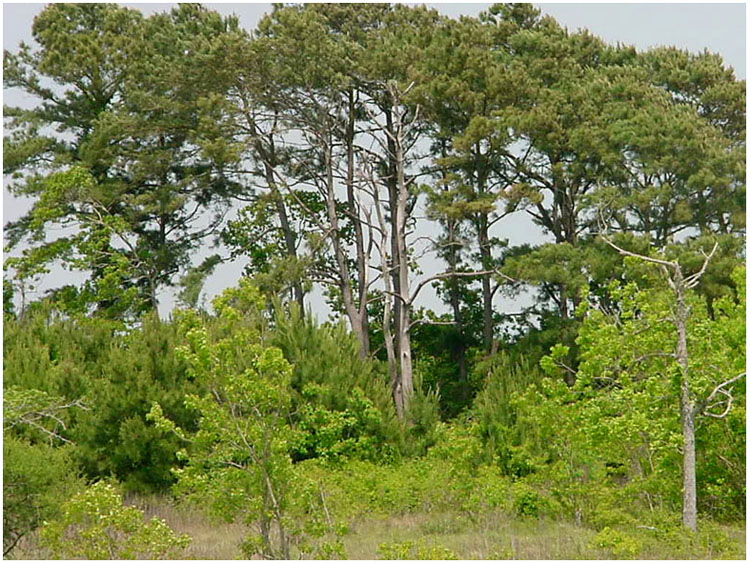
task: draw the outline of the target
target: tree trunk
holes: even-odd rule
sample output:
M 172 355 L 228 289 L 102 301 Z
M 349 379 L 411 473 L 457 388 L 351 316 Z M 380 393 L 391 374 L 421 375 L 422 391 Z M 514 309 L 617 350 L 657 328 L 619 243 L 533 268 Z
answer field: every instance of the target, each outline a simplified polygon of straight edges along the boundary
M 398 196 L 396 154 L 396 147 L 394 138 L 397 133 L 394 125 L 392 108 L 385 107 L 384 112 L 386 122 L 385 126 L 387 153 L 387 173 L 385 181 L 388 191 L 391 240 L 391 259 L 390 272 L 393 294 L 401 296 L 400 280 L 397 266 L 399 250 L 396 234 L 398 230 L 396 212 L 398 205 Z M 402 302 L 396 298 L 393 302 L 394 333 L 399 334 L 400 313 Z M 395 346 L 398 347 L 398 339 Z
M 458 278 L 454 277 L 448 283 L 449 296 L 454 318 L 456 332 L 458 339 L 455 349 L 455 356 L 459 372 L 458 376 L 462 386 L 462 397 L 468 396 L 466 360 L 465 359 L 466 345 L 464 335 L 463 319 L 460 307 L 460 300 Z M 449 220 L 448 225 L 450 250 L 449 248 L 448 259 L 449 266 L 452 272 L 457 272 L 458 258 L 455 243 L 455 226 L 454 221 Z
M 338 214 L 336 204 L 333 173 L 332 152 L 332 143 L 328 138 L 324 143 L 322 156 L 326 167 L 326 206 L 335 257 L 339 271 L 339 286 L 345 311 L 353 331 L 360 345 L 360 355 L 363 356 L 368 347 L 368 337 L 363 328 L 359 311 L 355 303 L 352 288 L 352 283 L 346 258 L 340 237 Z
M 365 253 L 364 236 L 357 203 L 355 202 L 354 171 L 355 165 L 354 161 L 355 113 L 355 104 L 354 93 L 350 90 L 348 94 L 348 117 L 346 135 L 347 169 L 346 174 L 347 196 L 350 220 L 353 226 L 355 238 L 357 272 L 358 290 L 359 332 L 361 336 L 360 343 L 360 356 L 364 359 L 369 353 L 369 324 L 367 308 L 368 263 Z
M 485 353 L 491 353 L 494 331 L 491 283 L 490 274 L 483 274 L 482 279 L 483 326 L 483 338 Z M 492 258 L 489 240 L 487 216 L 483 214 L 479 219 L 479 245 L 481 265 L 483 270 L 488 270 L 492 268 Z
M 410 338 L 411 328 L 409 294 L 409 265 L 406 241 L 406 225 L 407 189 L 404 171 L 404 157 L 401 142 L 401 133 L 397 137 L 396 152 L 398 198 L 396 212 L 396 230 L 394 234 L 398 251 L 397 260 L 397 270 L 399 283 L 398 294 L 402 298 L 398 312 L 398 321 L 397 330 L 398 334 L 397 347 L 399 358 L 400 377 L 399 382 L 399 393 L 404 415 L 408 411 L 409 403 L 413 390 L 413 378 L 412 355 Z
M 692 531 L 697 531 L 697 506 L 695 432 L 694 420 L 700 409 L 691 397 L 689 374 L 689 360 L 687 344 L 687 326 L 689 310 L 685 301 L 687 291 L 697 284 L 718 247 L 718 243 L 714 244 L 712 251 L 706 256 L 701 270 L 685 279 L 678 261 L 670 262 L 628 252 L 618 247 L 605 237 L 605 241 L 623 255 L 639 258 L 647 262 L 659 264 L 662 268 L 675 295 L 676 305 L 674 321 L 677 332 L 677 343 L 675 353 L 675 358 L 680 370 L 680 415 L 683 438 L 683 496 L 682 517 L 683 525 Z M 709 399 L 723 386 L 734 381 L 730 380 L 718 386 Z M 673 277 L 670 277 L 669 271 L 673 271 Z
M 411 333 L 409 275 L 409 262 L 406 237 L 408 189 L 405 173 L 405 158 L 403 145 L 404 135 L 404 126 L 398 97 L 396 92 L 391 91 L 392 112 L 389 120 L 393 126 L 391 118 L 395 117 L 396 125 L 389 137 L 389 143 L 392 147 L 391 159 L 395 174 L 395 192 L 390 198 L 395 207 L 391 207 L 392 225 L 392 246 L 395 250 L 395 286 L 394 290 L 397 297 L 394 301 L 396 313 L 396 349 L 399 365 L 398 379 L 394 392 L 395 407 L 405 416 L 408 412 L 410 400 L 414 390 L 411 342 Z
M 388 244 L 388 231 L 378 192 L 377 183 L 373 182 L 374 207 L 380 228 L 380 244 L 379 248 L 380 260 L 380 266 L 385 292 L 383 296 L 384 306 L 382 322 L 383 334 L 390 380 L 391 392 L 398 418 L 403 420 L 403 406 L 400 401 L 399 385 L 398 370 L 393 335 L 392 325 L 393 321 L 392 314 L 392 306 L 394 299 L 392 284 L 392 279 L 389 272 L 391 265 L 387 252 Z
M 493 347 L 494 330 L 492 301 L 493 295 L 491 288 L 491 274 L 483 274 L 481 279 L 482 289 L 483 324 L 483 341 L 485 353 L 490 354 Z M 477 227 L 480 258 L 482 270 L 491 270 L 493 266 L 492 249 L 489 234 L 489 212 L 479 212 L 476 222 Z M 482 154 L 480 144 L 475 145 L 476 155 L 475 165 L 476 169 L 477 191 L 483 198 L 487 191 L 487 169 L 484 155 Z
M 694 419 L 695 409 L 694 403 L 690 397 L 688 355 L 686 332 L 688 311 L 685 301 L 685 289 L 683 277 L 680 269 L 677 265 L 675 269 L 674 286 L 676 297 L 676 313 L 675 320 L 678 336 L 676 351 L 676 359 L 681 371 L 680 380 L 680 407 L 683 438 L 683 496 L 682 519 L 684 526 L 693 531 L 697 530 L 696 460 L 695 453 Z
M 264 159 L 264 171 L 266 183 L 273 194 L 275 206 L 279 217 L 280 224 L 284 239 L 286 252 L 289 257 L 297 259 L 296 242 L 296 234 L 290 224 L 286 208 L 284 204 L 282 195 L 276 183 L 274 176 L 274 165 L 270 164 L 276 162 L 275 150 L 272 143 L 268 150 L 268 154 L 260 147 L 260 154 L 266 156 Z M 302 313 L 304 313 L 304 293 L 300 282 L 297 279 L 292 285 L 293 298 L 298 304 Z

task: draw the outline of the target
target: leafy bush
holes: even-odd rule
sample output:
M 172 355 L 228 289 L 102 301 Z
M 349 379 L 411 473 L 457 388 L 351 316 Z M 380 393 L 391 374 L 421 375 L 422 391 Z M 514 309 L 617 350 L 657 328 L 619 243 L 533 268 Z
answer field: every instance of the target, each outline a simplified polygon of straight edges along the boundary
M 62 517 L 45 524 L 40 533 L 41 544 L 56 558 L 70 559 L 77 558 L 106 560 L 117 559 L 173 559 L 179 557 L 190 542 L 188 535 L 178 535 L 168 527 L 164 521 L 154 517 L 148 522 L 144 521 L 142 512 L 136 508 L 123 506 L 122 497 L 112 485 L 99 481 L 62 505 Z
M 43 521 L 53 519 L 59 516 L 61 503 L 83 486 L 70 455 L 70 447 L 61 447 L 55 448 L 48 445 L 34 445 L 5 433 L 3 439 L 3 555 L 7 556 L 21 539 L 36 529 Z
M 319 460 L 309 460 L 297 465 L 302 474 L 312 480 L 325 485 L 328 500 L 335 513 L 343 517 L 354 518 L 369 514 L 387 515 L 420 512 L 460 511 L 468 517 L 474 517 L 493 509 L 510 510 L 509 493 L 509 479 L 501 474 L 498 468 L 480 463 L 481 445 L 472 428 L 454 424 L 440 423 L 436 430 L 437 443 L 421 458 L 402 460 L 387 464 L 351 460 L 344 463 L 332 463 Z
M 641 549 L 639 543 L 633 538 L 621 532 L 606 526 L 592 540 L 590 544 L 593 547 L 608 549 L 615 558 L 624 559 L 630 559 L 635 558 Z
M 448 548 L 436 545 L 427 545 L 421 537 L 416 543 L 408 541 L 400 543 L 382 543 L 378 545 L 377 553 L 380 559 L 387 560 L 457 560 L 458 558 L 454 552 Z
M 384 425 L 383 414 L 359 388 L 354 388 L 346 399 L 346 408 L 342 410 L 331 410 L 324 407 L 318 398 L 326 393 L 323 386 L 316 384 L 306 384 L 301 394 L 305 401 L 296 409 L 295 441 L 292 450 L 292 459 L 301 460 L 309 458 L 324 458 L 329 460 L 339 458 L 358 458 L 364 460 L 382 460 L 395 450 L 393 446 L 386 443 L 381 430 Z
M 511 485 L 512 506 L 514 511 L 518 516 L 538 518 L 548 512 L 550 505 L 548 501 L 542 494 L 523 483 L 518 482 Z
M 278 347 L 292 366 L 290 384 L 292 389 L 293 413 L 292 419 L 297 429 L 303 433 L 293 455 L 295 460 L 318 457 L 352 456 L 370 460 L 390 459 L 401 449 L 402 431 L 396 416 L 382 364 L 377 361 L 360 357 L 358 342 L 342 323 L 318 325 L 311 315 L 303 315 L 294 303 L 287 312 L 278 303 L 275 308 L 274 327 L 269 337 L 269 344 Z

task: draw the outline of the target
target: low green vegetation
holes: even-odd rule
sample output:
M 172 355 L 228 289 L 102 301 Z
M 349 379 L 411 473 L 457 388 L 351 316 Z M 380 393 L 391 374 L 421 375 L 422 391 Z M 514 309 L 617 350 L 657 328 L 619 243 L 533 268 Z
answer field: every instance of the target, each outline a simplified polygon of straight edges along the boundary
M 40 544 L 50 558 L 100 560 L 129 559 L 157 559 L 174 558 L 182 553 L 191 541 L 187 534 L 176 535 L 163 520 L 153 517 L 149 522 L 145 522 L 141 511 L 134 507 L 123 507 L 122 497 L 110 483 L 98 482 L 73 496 L 61 506 L 62 515 L 59 519 L 44 523 L 40 533 Z
M 233 556 L 418 559 L 542 557 L 547 558 L 743 558 L 742 526 L 744 476 L 736 472 L 744 462 L 744 443 L 719 440 L 744 424 L 744 396 L 736 392 L 730 417 L 708 418 L 697 430 L 700 522 L 698 534 L 680 524 L 679 419 L 667 363 L 657 356 L 647 368 L 632 362 L 668 339 L 668 329 L 649 320 L 664 315 L 663 305 L 633 288 L 623 287 L 620 322 L 594 312 L 586 317 L 579 332 L 580 362 L 576 384 L 570 388 L 558 375 L 566 350 L 554 347 L 538 366 L 503 352 L 476 368 L 486 370 L 485 380 L 471 408 L 448 422 L 424 414 L 437 414 L 437 395 L 420 397 L 425 407 L 405 424 L 399 422 L 387 397 L 387 381 L 375 360 L 362 360 L 339 325 L 319 325 L 297 312 L 272 308 L 249 280 L 215 300 L 216 316 L 180 311 L 171 322 L 149 321 L 124 333 L 112 333 L 109 344 L 98 351 L 104 372 L 64 343 L 71 331 L 50 331 L 47 344 L 38 342 L 37 324 L 6 317 L 6 342 L 16 343 L 8 360 L 17 363 L 25 351 L 59 349 L 55 364 L 82 373 L 78 400 L 52 395 L 68 372 L 51 371 L 44 390 L 5 389 L 4 523 L 8 553 L 94 558 L 190 556 L 190 523 L 177 521 L 173 532 L 164 521 L 147 521 L 101 481 L 86 489 L 85 479 L 115 478 L 131 492 L 157 492 L 165 514 L 193 506 L 218 532 L 221 521 L 239 526 Z M 725 297 L 715 305 L 716 316 L 697 320 L 690 330 L 714 344 L 693 356 L 696 364 L 735 370 L 744 352 L 744 291 L 734 300 Z M 141 429 L 148 441 L 132 441 L 131 465 L 112 465 L 122 451 L 91 448 L 89 411 L 97 412 L 101 421 L 119 420 L 121 440 Z M 161 365 L 179 367 L 183 401 L 154 401 L 173 397 L 175 390 L 151 386 L 113 387 L 120 368 L 137 364 L 161 382 Z M 164 485 L 153 481 L 139 461 L 153 460 L 154 444 L 163 453 Z M 341 382 L 341 367 L 362 366 L 370 386 Z M 162 348 L 160 365 L 143 357 L 144 345 L 167 338 L 177 346 Z M 306 356 L 289 344 L 301 339 L 318 343 L 318 355 Z M 118 402 L 100 391 L 109 387 L 128 391 Z M 556 544 L 541 541 L 549 534 L 560 535 Z M 740 269 L 735 276 L 740 289 L 745 281 Z M 400 519 L 412 523 L 408 528 L 392 524 Z M 108 534 L 118 542 L 98 544 Z M 52 456 L 57 464 L 35 464 Z M 483 539 L 479 553 L 471 543 Z M 318 369 L 327 360 L 331 370 Z

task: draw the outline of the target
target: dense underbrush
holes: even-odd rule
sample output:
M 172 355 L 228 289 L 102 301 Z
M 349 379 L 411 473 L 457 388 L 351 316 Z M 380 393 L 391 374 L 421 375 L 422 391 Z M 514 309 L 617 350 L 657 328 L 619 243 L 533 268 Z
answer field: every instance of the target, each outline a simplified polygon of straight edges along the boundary
M 602 389 L 588 373 L 621 361 L 606 349 L 617 335 L 596 316 L 581 329 L 582 359 L 577 382 L 569 386 L 556 373 L 560 349 L 536 362 L 501 352 L 475 366 L 472 378 L 482 384 L 471 407 L 449 421 L 439 421 L 439 390 L 417 386 L 405 421 L 395 416 L 382 363 L 359 357 L 355 340 L 342 325 L 320 325 L 296 311 L 270 304 L 249 281 L 215 300 L 216 316 L 185 310 L 169 322 L 146 318 L 139 327 L 115 329 L 103 320 L 54 319 L 48 311 L 22 320 L 6 318 L 4 369 L 4 551 L 10 557 L 117 558 L 203 557 L 502 558 L 740 558 L 744 556 L 744 395 L 736 394 L 736 406 L 725 419 L 707 419 L 697 428 L 700 525 L 694 534 L 680 524 L 680 456 L 673 399 L 667 397 L 669 380 L 623 380 L 619 388 Z M 698 329 L 723 347 L 710 352 L 737 361 L 745 307 L 717 304 L 726 311 Z M 222 555 L 204 548 L 221 536 Z M 155 499 L 141 515 L 138 500 Z

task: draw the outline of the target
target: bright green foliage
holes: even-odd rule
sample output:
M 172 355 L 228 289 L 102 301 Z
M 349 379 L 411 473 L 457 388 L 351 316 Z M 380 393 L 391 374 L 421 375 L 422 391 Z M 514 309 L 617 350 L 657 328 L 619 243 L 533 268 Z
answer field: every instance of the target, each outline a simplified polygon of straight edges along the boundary
M 481 445 L 473 432 L 462 427 L 439 424 L 436 433 L 436 443 L 424 457 L 406 459 L 388 464 L 352 460 L 345 463 L 329 463 L 319 460 L 305 461 L 299 464 L 301 475 L 325 484 L 329 506 L 335 514 L 352 519 L 367 515 L 388 515 L 460 509 L 461 513 L 476 518 L 490 510 L 501 508 L 511 510 L 512 500 L 508 487 L 508 480 L 494 467 L 482 465 Z
M 122 497 L 112 485 L 105 482 L 97 482 L 62 505 L 61 518 L 45 523 L 40 534 L 41 542 L 54 559 L 97 559 L 102 560 L 125 559 L 176 559 L 191 542 L 189 535 L 179 535 L 169 528 L 164 521 L 154 517 L 148 522 L 144 521 L 142 512 L 137 508 L 123 506 Z
M 609 549 L 615 559 L 633 559 L 638 553 L 640 548 L 636 540 L 624 534 L 605 526 L 592 540 L 591 544 L 596 547 Z
M 325 497 L 310 483 L 299 478 L 292 464 L 290 452 L 298 433 L 288 424 L 292 402 L 290 383 L 292 369 L 278 348 L 262 346 L 257 331 L 238 325 L 242 313 L 232 305 L 253 300 L 258 291 L 249 286 L 229 292 L 215 301 L 215 307 L 225 321 L 235 327 L 228 336 L 212 343 L 206 329 L 189 316 L 182 321 L 187 344 L 177 350 L 186 363 L 189 375 L 210 389 L 208 395 L 187 395 L 185 406 L 199 415 L 198 431 L 189 435 L 164 416 L 160 405 L 154 404 L 148 416 L 162 432 L 176 434 L 190 444 L 177 455 L 188 463 L 177 471 L 177 491 L 205 504 L 215 513 L 228 520 L 239 519 L 258 528 L 258 534 L 247 537 L 242 548 L 246 555 L 289 558 L 294 546 L 302 555 L 319 554 L 325 557 L 341 550 L 335 538 L 337 531 L 330 519 L 326 520 Z
M 281 349 L 286 359 L 293 365 L 290 384 L 293 390 L 293 425 L 299 433 L 293 458 L 297 460 L 321 456 L 328 458 L 351 457 L 373 460 L 388 459 L 398 454 L 403 431 L 396 417 L 382 365 L 373 359 L 360 358 L 358 342 L 343 324 L 317 324 L 310 314 L 302 316 L 298 308 L 293 305 L 288 313 L 277 307 L 270 343 Z
M 421 537 L 416 544 L 410 541 L 399 543 L 381 543 L 378 547 L 378 554 L 382 560 L 458 560 L 457 556 L 451 549 L 436 545 L 428 545 Z
M 577 341 L 581 350 L 575 385 L 570 389 L 559 380 L 560 371 L 569 370 L 564 363 L 565 347 L 555 347 L 542 365 L 551 378 L 517 398 L 518 423 L 526 428 L 526 450 L 549 477 L 555 476 L 564 505 L 590 519 L 605 498 L 597 499 L 601 487 L 621 503 L 627 498 L 630 511 L 659 508 L 673 509 L 679 506 L 680 492 L 679 448 L 682 444 L 678 403 L 679 372 L 673 356 L 677 336 L 670 320 L 670 298 L 667 292 L 639 291 L 634 284 L 610 289 L 621 305 L 617 315 L 590 308 L 584 309 L 586 318 Z M 735 299 L 728 296 L 719 300 L 715 319 L 709 318 L 699 299 L 691 298 L 691 316 L 688 326 L 688 349 L 690 353 L 690 385 L 702 414 L 720 415 L 729 406 L 726 400 L 712 406 L 704 402 L 718 384 L 744 371 L 745 353 L 744 267 L 734 274 L 739 291 Z M 697 428 L 699 509 L 716 512 L 718 499 L 724 500 L 721 515 L 741 514 L 744 510 L 744 483 L 735 472 L 744 472 L 744 441 L 726 438 L 744 422 L 744 385 L 736 384 L 730 391 L 734 404 L 723 419 L 703 417 Z
M 59 517 L 61 503 L 83 486 L 71 457 L 70 448 L 55 448 L 42 444 L 34 445 L 5 432 L 3 438 L 3 556 L 8 556 L 20 539 L 32 532 L 44 521 Z
M 302 433 L 294 447 L 294 459 L 317 458 L 345 458 L 382 459 L 387 452 L 380 431 L 384 427 L 382 414 L 364 394 L 359 388 L 354 388 L 347 399 L 347 404 L 343 410 L 330 410 L 321 405 L 325 390 L 321 385 L 308 384 L 302 389 L 301 403 L 298 409 L 296 429 Z

